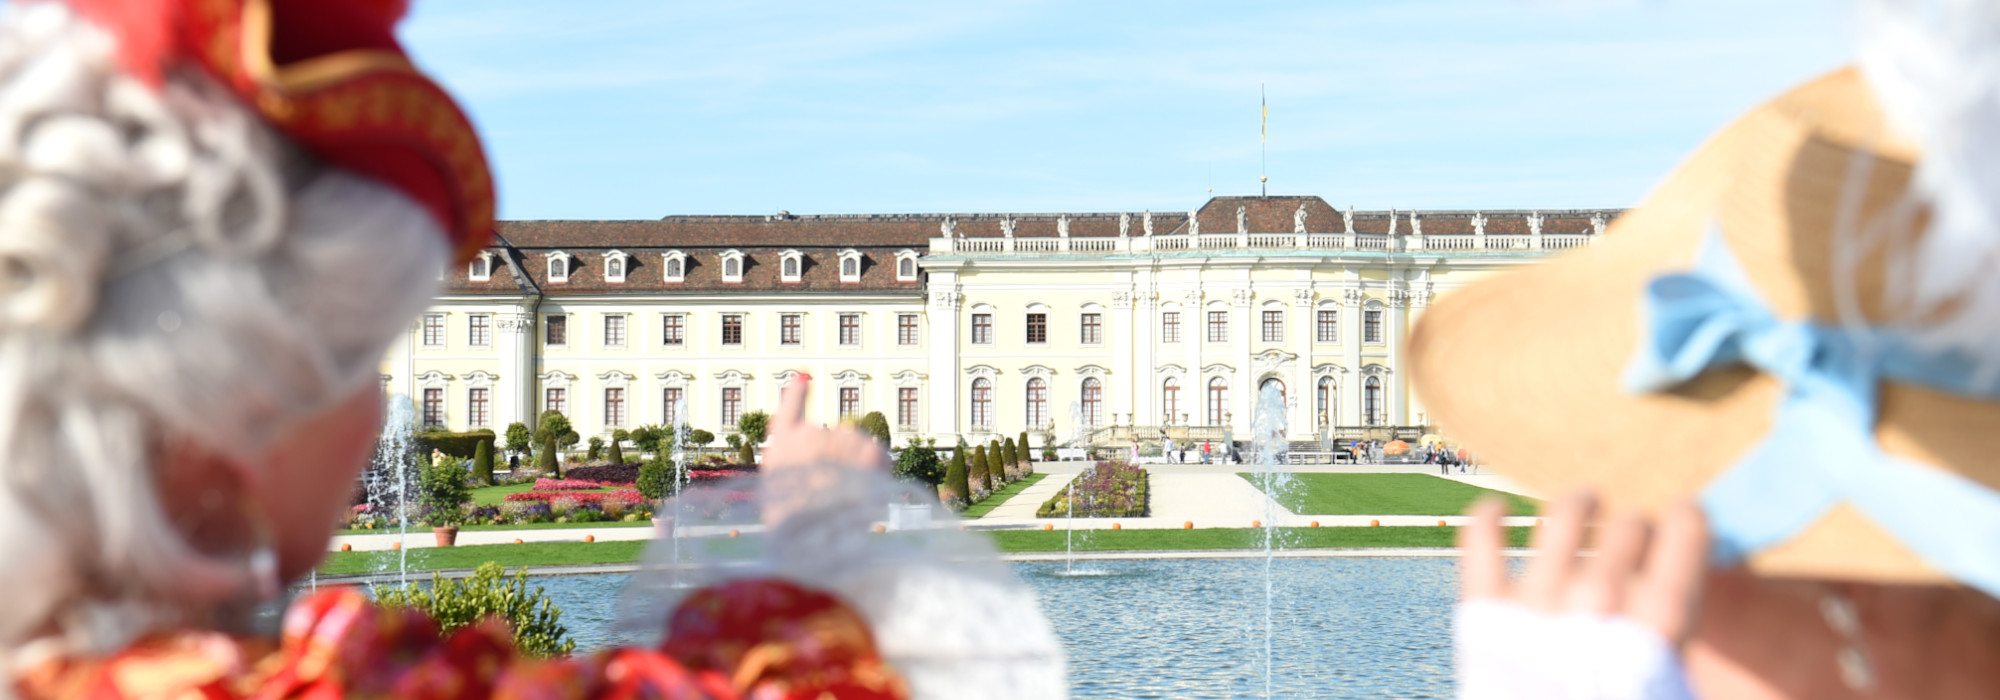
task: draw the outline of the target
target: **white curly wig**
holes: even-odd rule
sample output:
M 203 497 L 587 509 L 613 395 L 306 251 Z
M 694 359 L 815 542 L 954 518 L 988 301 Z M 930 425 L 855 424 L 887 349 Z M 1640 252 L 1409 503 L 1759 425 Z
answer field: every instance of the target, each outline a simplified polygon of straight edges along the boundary
M 375 380 L 381 353 L 431 297 L 448 250 L 437 224 L 423 209 L 388 186 L 315 163 L 202 74 L 171 72 L 163 88 L 149 88 L 116 67 L 114 39 L 57 2 L 17 2 L 0 9 L 0 563 L 0 587 L 10 599 L 0 611 L 0 662 L 32 639 L 55 640 L 74 650 L 116 647 L 140 632 L 206 615 L 215 590 L 250 586 L 245 563 L 199 553 L 169 522 L 156 486 L 163 441 L 186 441 L 228 458 L 248 459 L 283 431 Z

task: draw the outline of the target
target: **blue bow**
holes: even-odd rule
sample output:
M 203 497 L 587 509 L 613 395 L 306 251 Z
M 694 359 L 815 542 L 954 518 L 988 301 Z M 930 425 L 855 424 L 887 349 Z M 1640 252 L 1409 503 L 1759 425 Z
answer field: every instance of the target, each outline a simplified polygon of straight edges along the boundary
M 1850 329 L 1776 318 L 1757 293 L 1719 235 L 1710 234 L 1692 271 L 1659 276 L 1647 286 L 1641 304 L 1646 334 L 1623 379 L 1630 392 L 1656 392 L 1673 388 L 1709 370 L 1743 364 L 1780 379 L 1786 388 L 1769 435 L 1705 488 L 1700 500 L 1712 529 L 1714 561 L 1728 565 L 1795 536 L 1840 502 L 1848 502 L 1933 567 L 1991 595 L 2000 596 L 2000 494 L 1963 476 L 1884 454 L 1874 440 L 1878 383 L 1889 379 L 1987 399 L 2000 398 L 2000 392 L 1961 355 L 1918 350 L 1892 329 Z

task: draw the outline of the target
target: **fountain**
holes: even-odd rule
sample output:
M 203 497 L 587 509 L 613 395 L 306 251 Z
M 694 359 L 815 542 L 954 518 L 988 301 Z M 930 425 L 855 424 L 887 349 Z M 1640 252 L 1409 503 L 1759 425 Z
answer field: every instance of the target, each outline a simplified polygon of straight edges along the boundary
M 410 473 L 414 459 L 415 407 L 410 398 L 401 394 L 388 397 L 383 425 L 371 466 L 364 476 L 364 489 L 370 514 L 390 513 L 398 532 L 395 565 L 400 583 L 408 585 L 408 531 L 411 502 Z M 386 574 L 390 562 L 379 560 L 375 571 Z
M 675 509 L 668 532 L 664 534 L 671 540 L 670 585 L 676 588 L 682 587 L 679 577 L 680 561 L 680 530 L 684 515 L 684 499 L 680 497 L 686 486 L 686 446 L 691 440 L 692 430 L 683 414 L 673 428 L 671 457 L 675 470 L 674 486 L 672 492 Z
M 1287 409 L 1285 397 L 1275 384 L 1266 384 L 1259 393 L 1252 421 L 1252 456 L 1255 468 L 1254 475 L 1265 496 L 1265 508 L 1262 522 L 1264 554 L 1263 572 L 1264 584 L 1264 642 L 1265 698 L 1271 697 L 1272 687 L 1274 586 L 1272 568 L 1278 535 L 1279 497 L 1281 490 L 1288 488 L 1292 481 L 1290 473 L 1277 470 L 1279 453 L 1287 444 Z
M 1065 575 L 1075 575 L 1074 562 L 1074 544 L 1075 536 L 1074 517 L 1075 505 L 1080 493 L 1076 486 L 1090 477 L 1095 470 L 1095 462 L 1087 460 L 1091 465 L 1071 479 L 1069 490 L 1069 497 L 1065 500 L 1066 510 L 1066 560 Z M 1072 431 L 1069 443 L 1070 447 L 1079 447 L 1083 445 L 1085 432 L 1084 419 L 1080 403 L 1071 401 L 1070 407 Z

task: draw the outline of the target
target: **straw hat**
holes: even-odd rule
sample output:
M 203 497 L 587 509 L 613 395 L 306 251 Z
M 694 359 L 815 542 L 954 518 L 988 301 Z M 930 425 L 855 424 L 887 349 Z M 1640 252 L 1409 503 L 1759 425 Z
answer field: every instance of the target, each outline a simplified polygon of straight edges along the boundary
M 1813 80 L 1750 112 L 1702 147 L 1639 207 L 1617 220 L 1594 246 L 1449 294 L 1428 311 L 1412 332 L 1408 360 L 1418 394 L 1439 423 L 1495 467 L 1538 493 L 1553 494 L 1590 484 L 1613 507 L 1649 508 L 1696 493 L 1768 434 L 1783 388 L 1774 378 L 1744 368 L 1710 371 L 1668 393 L 1638 394 L 1621 389 L 1620 378 L 1641 339 L 1641 291 L 1656 275 L 1688 269 L 1704 239 L 1719 234 L 1777 318 L 1837 320 L 1833 255 L 1835 222 L 1847 187 L 1860 186 L 1857 221 L 1879 221 L 1902 203 L 1917 157 L 1915 145 L 1893 134 L 1858 71 L 1846 68 Z M 1889 381 L 1880 388 L 1876 437 L 1884 453 L 1949 470 L 1993 489 L 2000 485 L 2000 405 Z M 1748 566 L 1762 575 L 1920 583 L 1948 581 L 1852 506 L 1841 504 L 1789 541 L 1753 555 Z M 1886 321 L 1883 265 L 1879 255 L 1860 264 L 1852 283 L 1863 314 L 1873 322 Z M 1922 231 L 1922 211 L 1904 208 L 1900 228 Z

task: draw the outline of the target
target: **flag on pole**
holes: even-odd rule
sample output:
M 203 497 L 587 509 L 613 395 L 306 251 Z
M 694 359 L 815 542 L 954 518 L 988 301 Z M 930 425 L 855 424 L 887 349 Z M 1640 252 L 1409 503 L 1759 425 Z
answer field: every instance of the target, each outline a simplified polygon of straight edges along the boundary
M 1260 83 L 1260 104 L 1262 112 L 1260 123 L 1260 141 L 1268 141 L 1268 103 L 1264 93 L 1263 85 Z

